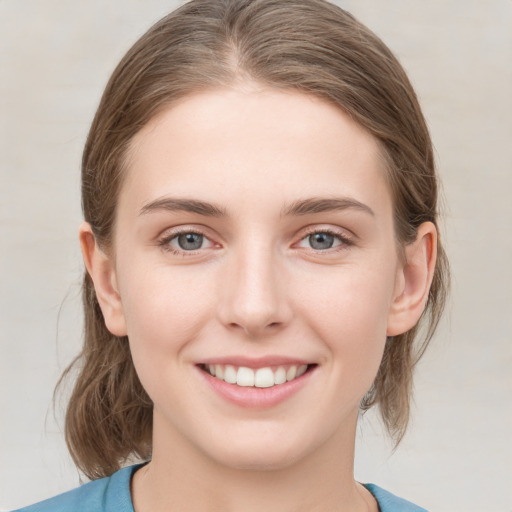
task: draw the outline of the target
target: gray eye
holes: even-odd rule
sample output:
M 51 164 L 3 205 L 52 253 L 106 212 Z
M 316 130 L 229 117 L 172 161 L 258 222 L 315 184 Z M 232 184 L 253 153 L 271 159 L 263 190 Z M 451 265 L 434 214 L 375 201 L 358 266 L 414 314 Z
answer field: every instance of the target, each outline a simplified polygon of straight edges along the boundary
M 322 250 L 329 249 L 333 247 L 335 236 L 328 233 L 324 233 L 320 232 L 321 233 L 316 233 L 309 235 L 308 239 L 311 247 L 316 250 Z
M 196 250 L 201 248 L 203 244 L 203 235 L 195 233 L 186 233 L 178 235 L 177 240 L 179 247 L 185 251 Z

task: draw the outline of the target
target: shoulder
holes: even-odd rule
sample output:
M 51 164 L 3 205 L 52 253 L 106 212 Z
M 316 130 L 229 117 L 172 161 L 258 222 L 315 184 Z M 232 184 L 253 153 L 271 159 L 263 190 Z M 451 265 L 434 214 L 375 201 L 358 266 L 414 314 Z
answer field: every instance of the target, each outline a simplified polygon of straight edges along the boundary
M 402 498 L 398 497 L 374 484 L 365 484 L 365 486 L 375 498 L 379 504 L 380 512 L 427 512 L 426 510 Z
M 92 481 L 75 489 L 41 502 L 12 512 L 130 512 L 134 512 L 130 491 L 130 482 L 132 474 L 139 467 L 138 465 L 121 469 L 109 477 L 104 478 Z

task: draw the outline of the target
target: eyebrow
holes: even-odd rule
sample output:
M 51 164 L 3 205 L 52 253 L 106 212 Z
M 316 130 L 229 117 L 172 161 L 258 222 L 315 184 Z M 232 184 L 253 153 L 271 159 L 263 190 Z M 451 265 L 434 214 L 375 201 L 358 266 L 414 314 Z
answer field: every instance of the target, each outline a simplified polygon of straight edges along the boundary
M 325 212 L 353 209 L 365 212 L 373 216 L 375 215 L 372 209 L 363 203 L 352 198 L 344 197 L 342 198 L 311 198 L 298 200 L 283 208 L 281 212 L 281 216 L 300 216 Z M 171 212 L 182 211 L 209 217 L 217 217 L 219 218 L 228 216 L 227 211 L 223 208 L 212 203 L 193 199 L 164 197 L 157 199 L 146 204 L 140 209 L 140 215 L 144 215 L 150 213 L 163 210 Z
M 173 212 L 178 211 L 182 211 L 194 213 L 205 216 L 214 217 L 223 217 L 227 216 L 227 212 L 222 208 L 210 203 L 198 200 L 182 198 L 164 198 L 157 199 L 146 204 L 141 208 L 140 215 L 163 210 Z
M 297 216 L 349 209 L 354 209 L 362 211 L 374 216 L 376 215 L 371 208 L 365 204 L 352 198 L 346 197 L 341 198 L 310 198 L 296 201 L 285 208 L 282 212 L 282 216 Z

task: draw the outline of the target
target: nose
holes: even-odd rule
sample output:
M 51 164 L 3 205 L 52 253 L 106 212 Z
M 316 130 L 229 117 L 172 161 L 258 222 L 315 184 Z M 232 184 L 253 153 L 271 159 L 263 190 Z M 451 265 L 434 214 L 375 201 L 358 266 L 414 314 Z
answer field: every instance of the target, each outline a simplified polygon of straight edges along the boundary
M 268 248 L 256 248 L 254 246 L 234 255 L 227 261 L 222 277 L 220 299 L 218 305 L 218 314 L 220 322 L 230 329 L 238 329 L 251 339 L 255 339 L 279 331 L 288 324 L 292 316 L 292 310 L 288 299 L 288 295 L 281 264 Z

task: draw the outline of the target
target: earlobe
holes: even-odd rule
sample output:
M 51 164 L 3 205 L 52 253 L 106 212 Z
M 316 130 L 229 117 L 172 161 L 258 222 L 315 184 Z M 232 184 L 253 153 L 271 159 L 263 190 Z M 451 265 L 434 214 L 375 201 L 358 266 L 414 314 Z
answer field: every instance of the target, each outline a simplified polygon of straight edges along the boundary
M 89 223 L 85 222 L 80 226 L 79 233 L 80 243 L 83 257 L 86 268 L 94 284 L 97 298 L 105 320 L 106 326 L 111 333 L 118 336 L 125 336 L 127 333 L 123 309 L 120 295 L 118 289 L 116 274 L 114 264 L 110 257 L 101 250 L 96 240 Z
M 418 227 L 416 239 L 405 247 L 405 262 L 398 271 L 395 289 L 396 294 L 391 307 L 388 319 L 387 336 L 395 336 L 406 332 L 414 327 L 420 318 L 427 302 L 436 264 L 437 252 L 437 230 L 434 224 L 430 222 L 425 222 Z

